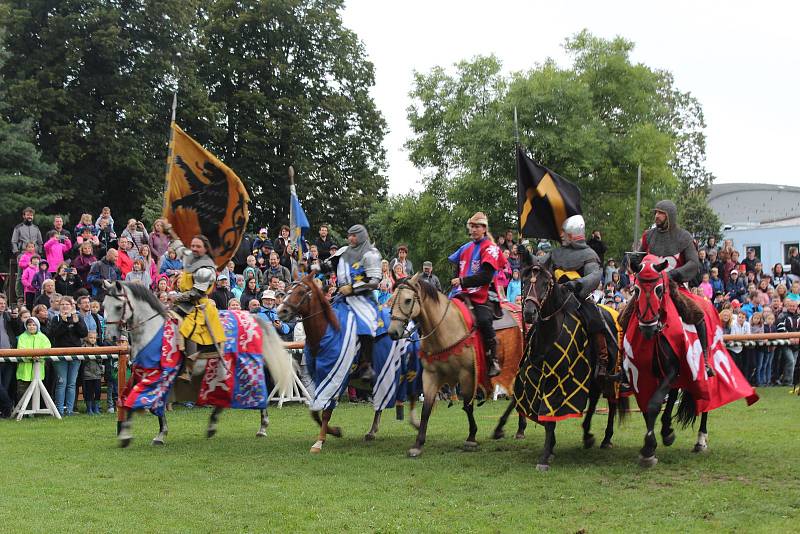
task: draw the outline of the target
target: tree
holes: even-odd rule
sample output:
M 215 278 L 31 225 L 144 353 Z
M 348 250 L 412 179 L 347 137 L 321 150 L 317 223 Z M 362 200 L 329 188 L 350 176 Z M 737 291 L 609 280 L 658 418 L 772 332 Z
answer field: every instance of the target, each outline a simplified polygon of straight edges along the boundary
M 355 223 L 364 223 L 375 204 L 386 195 L 385 154 L 381 144 L 387 127 L 368 92 L 374 81 L 374 69 L 356 35 L 343 27 L 339 13 L 342 1 L 298 0 L 267 2 L 255 0 L 216 0 L 203 9 L 195 54 L 199 82 L 208 88 L 210 105 L 216 114 L 208 120 L 186 122 L 187 129 L 233 169 L 251 189 L 253 225 L 275 227 L 288 221 L 289 189 L 287 170 L 291 164 L 296 169 L 298 194 L 313 227 L 326 221 L 344 229 Z
M 407 143 L 411 159 L 423 172 L 425 191 L 439 198 L 444 210 L 458 206 L 469 212 L 486 210 L 493 228 L 516 227 L 516 190 L 514 160 L 514 108 L 518 111 L 520 141 L 535 159 L 576 183 L 582 191 L 582 204 L 588 227 L 602 229 L 614 255 L 629 249 L 632 237 L 637 167 L 641 163 L 643 176 L 642 203 L 646 210 L 661 198 L 672 198 L 692 189 L 700 191 L 714 178 L 704 169 L 704 125 L 701 106 L 692 96 L 675 88 L 670 73 L 630 62 L 633 43 L 619 37 L 608 41 L 583 31 L 564 42 L 573 62 L 566 69 L 549 60 L 526 71 L 503 75 L 501 63 L 494 57 L 479 57 L 456 64 L 454 75 L 437 66 L 426 74 L 416 74 L 408 116 L 414 135 Z
M 697 188 L 680 197 L 678 204 L 681 224 L 683 228 L 690 232 L 701 245 L 710 237 L 714 237 L 719 241 L 722 237 L 722 223 L 718 216 L 708 204 L 706 199 L 707 195 L 705 191 L 700 188 Z
M 4 84 L 0 76 L 0 192 L 0 227 L 10 229 L 19 222 L 22 209 L 29 206 L 39 211 L 53 202 L 57 196 L 48 186 L 48 179 L 54 175 L 57 168 L 42 161 L 41 156 L 34 144 L 33 134 L 30 121 L 19 123 L 10 123 L 3 118 L 1 114 L 6 107 Z M 0 234 L 0 257 L 6 258 L 10 251 L 11 232 Z M 6 57 L 6 51 L 0 45 L 0 70 Z

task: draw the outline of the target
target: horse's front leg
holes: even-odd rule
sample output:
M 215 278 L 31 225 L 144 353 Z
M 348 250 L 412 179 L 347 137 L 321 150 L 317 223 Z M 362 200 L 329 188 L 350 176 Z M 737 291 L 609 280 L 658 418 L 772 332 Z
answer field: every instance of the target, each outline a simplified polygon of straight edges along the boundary
M 168 433 L 168 429 L 167 420 L 165 415 L 158 416 L 159 428 L 159 432 L 156 437 L 151 441 L 152 445 L 157 446 L 162 446 L 165 444 L 165 440 Z
M 618 403 L 616 402 L 608 401 L 609 408 L 608 419 L 603 441 L 601 442 L 600 449 L 609 449 L 613 447 L 612 439 L 614 432 L 614 419 L 618 410 Z
M 129 409 L 126 414 L 125 420 L 121 423 L 120 428 L 118 435 L 118 440 L 120 448 L 127 448 L 130 444 L 133 438 L 132 428 L 132 424 L 133 410 Z
M 216 434 L 219 417 L 223 410 L 223 408 L 219 407 L 214 407 L 210 416 L 206 436 L 207 438 L 211 438 Z
M 505 437 L 504 427 L 506 424 L 512 410 L 516 407 L 516 403 L 513 397 L 512 397 L 506 409 L 499 419 L 497 424 L 493 432 L 491 437 L 496 440 L 501 439 Z
M 420 427 L 420 421 L 417 415 L 416 409 L 417 399 L 412 397 L 409 402 L 409 424 L 418 431 Z
M 708 436 L 707 426 L 708 412 L 703 412 L 701 415 L 701 420 L 699 429 L 698 434 L 697 441 L 693 449 L 694 453 L 706 452 L 708 448 L 707 442 Z
M 335 427 L 330 427 L 329 423 L 332 415 L 332 409 L 326 409 L 321 412 L 320 427 L 320 432 L 318 436 L 318 440 L 313 444 L 310 450 L 311 453 L 316 454 L 320 453 L 324 444 L 327 435 L 330 434 L 341 438 L 341 430 Z M 319 413 L 315 419 L 319 417 Z
M 440 385 L 436 374 L 427 370 L 423 370 L 423 388 L 424 400 L 421 419 L 415 444 L 408 452 L 409 457 L 415 458 L 421 455 L 423 447 L 425 443 L 428 423 L 436 398 Z
M 476 440 L 476 436 L 478 428 L 474 416 L 474 403 L 473 399 L 465 399 L 463 405 L 463 409 L 467 415 L 469 427 L 469 433 L 462 449 L 467 452 L 472 452 L 478 450 L 478 444 Z
M 373 420 L 372 425 L 369 431 L 364 437 L 365 441 L 374 441 L 379 428 L 382 412 L 381 410 L 375 410 L 374 416 Z
M 515 435 L 515 439 L 520 440 L 525 438 L 525 431 L 527 427 L 528 423 L 527 424 L 527 419 L 524 414 L 520 413 L 518 415 L 518 427 L 517 431 Z
M 676 436 L 672 424 L 672 414 L 679 392 L 676 388 L 669 389 L 669 391 L 661 418 L 661 430 L 660 432 L 664 446 L 670 446 L 675 442 Z
M 269 425 L 269 421 L 268 412 L 267 408 L 265 408 L 260 410 L 260 426 L 258 431 L 256 434 L 256 438 L 261 438 L 266 437 L 267 429 Z
M 657 462 L 655 455 L 655 451 L 657 447 L 657 442 L 654 431 L 656 419 L 657 418 L 664 400 L 677 373 L 676 369 L 670 369 L 662 380 L 648 403 L 646 412 L 644 414 L 647 429 L 643 446 L 640 452 L 639 464 L 643 467 L 653 467 Z
M 536 469 L 540 471 L 546 471 L 549 469 L 550 465 L 554 458 L 555 438 L 555 430 L 556 422 L 545 422 L 543 426 L 545 430 L 545 439 L 544 444 Z
M 589 399 L 589 404 L 582 424 L 583 434 L 583 446 L 585 450 L 593 447 L 595 443 L 595 439 L 591 431 L 591 424 L 593 416 L 595 413 L 600 394 L 600 388 L 593 384 L 590 388 Z

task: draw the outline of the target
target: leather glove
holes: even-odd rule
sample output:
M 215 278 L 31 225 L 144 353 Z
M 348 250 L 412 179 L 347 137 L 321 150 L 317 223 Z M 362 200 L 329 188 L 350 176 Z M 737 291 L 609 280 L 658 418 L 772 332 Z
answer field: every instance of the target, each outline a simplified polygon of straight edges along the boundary
M 567 289 L 573 293 L 576 294 L 580 291 L 581 287 L 581 285 L 580 281 L 576 280 L 569 280 L 563 284 L 563 287 Z
M 338 293 L 342 295 L 343 296 L 349 296 L 353 294 L 353 289 L 352 285 L 347 284 L 349 285 L 345 285 L 338 288 Z
M 191 294 L 188 292 L 181 292 L 175 297 L 174 302 L 190 302 L 191 300 Z

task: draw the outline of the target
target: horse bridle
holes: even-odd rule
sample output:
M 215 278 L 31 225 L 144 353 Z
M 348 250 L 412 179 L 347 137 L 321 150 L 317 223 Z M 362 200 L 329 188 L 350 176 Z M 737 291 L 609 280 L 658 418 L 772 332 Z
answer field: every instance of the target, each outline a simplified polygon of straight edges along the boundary
M 533 266 L 531 270 L 532 278 L 528 285 L 525 298 L 523 302 L 531 301 L 540 311 L 551 295 L 552 291 L 555 286 L 555 281 L 553 276 L 549 271 L 538 266 Z M 540 297 L 537 293 L 535 286 L 537 273 L 545 273 L 549 279 L 544 294 Z M 540 318 L 540 321 L 547 321 L 559 313 L 574 294 L 570 291 L 568 296 L 561 305 L 552 313 L 546 316 Z
M 410 331 L 407 330 L 408 324 L 411 320 L 413 313 L 414 306 L 419 305 L 421 310 L 421 300 L 419 296 L 418 290 L 405 280 L 400 282 L 396 285 L 395 290 L 403 289 L 404 288 L 410 290 L 414 296 L 414 301 L 409 312 L 407 312 L 401 308 L 398 302 L 399 299 L 393 299 L 390 317 L 391 321 L 398 321 L 402 323 L 404 335 L 400 337 L 401 339 L 410 337 L 414 332 L 419 330 L 419 325 Z M 448 299 L 447 305 L 441 317 L 432 330 L 428 334 L 419 337 L 420 342 L 430 337 L 436 332 L 446 316 L 452 300 Z M 408 317 L 403 318 L 395 315 L 395 311 L 396 307 Z
M 299 310 L 311 299 L 313 290 L 303 279 L 292 283 L 287 293 L 282 305 L 289 309 L 290 312 L 301 321 L 311 318 L 324 312 L 324 308 L 319 311 L 303 317 Z M 298 286 L 304 286 L 304 293 L 299 303 L 295 304 L 288 302 L 288 298 Z
M 151 316 L 137 323 L 130 325 L 129 322 L 133 315 L 134 311 L 124 286 L 121 286 L 122 290 L 122 294 L 107 293 L 107 295 L 122 301 L 123 303 L 123 309 L 119 320 L 115 321 L 106 321 L 105 325 L 115 325 L 124 330 L 131 332 L 139 328 L 151 320 L 160 316 L 162 314 L 157 311 Z M 130 316 L 128 319 L 124 319 L 126 310 L 130 310 Z
M 638 305 L 638 299 L 643 297 L 645 298 L 646 308 L 642 313 L 637 305 L 636 308 L 636 312 L 637 320 L 640 325 L 651 326 L 656 326 L 658 331 L 663 330 L 663 324 L 660 319 L 661 317 L 661 313 L 652 307 L 649 299 L 650 291 L 648 290 L 645 295 L 641 294 L 643 290 L 638 285 L 634 285 L 635 290 L 637 293 L 637 303 Z M 649 322 L 643 320 L 643 316 L 649 312 L 653 314 L 655 318 L 655 321 Z M 663 309 L 663 300 L 667 289 L 663 289 L 661 295 L 658 300 Z M 657 282 L 657 279 L 652 281 Z M 639 279 L 637 275 L 637 282 Z

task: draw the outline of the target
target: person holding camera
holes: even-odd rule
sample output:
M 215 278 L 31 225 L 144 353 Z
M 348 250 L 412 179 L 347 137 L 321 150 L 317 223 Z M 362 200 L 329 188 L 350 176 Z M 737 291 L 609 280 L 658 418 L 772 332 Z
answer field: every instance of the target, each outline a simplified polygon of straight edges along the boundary
M 49 266 L 49 271 L 52 275 L 57 272 L 57 267 L 64 262 L 72 247 L 72 241 L 67 237 L 52 230 L 47 233 L 47 240 L 44 245 L 46 259 Z
M 51 342 L 52 347 L 81 347 L 82 339 L 87 336 L 88 330 L 85 323 L 77 312 L 72 297 L 64 296 L 60 303 L 59 314 L 49 321 L 47 335 Z M 56 361 L 53 366 L 57 378 L 54 401 L 60 414 L 73 415 L 76 392 L 76 384 L 81 363 L 78 359 L 71 361 Z
M 69 265 L 64 261 L 57 266 L 56 275 L 54 279 L 55 283 L 55 292 L 64 295 L 74 296 L 75 293 L 82 288 L 83 284 L 76 268 Z
M 149 243 L 149 235 L 142 222 L 135 219 L 129 219 L 126 229 L 123 232 L 121 237 L 127 237 L 130 241 L 135 246 L 137 254 L 142 245 Z

